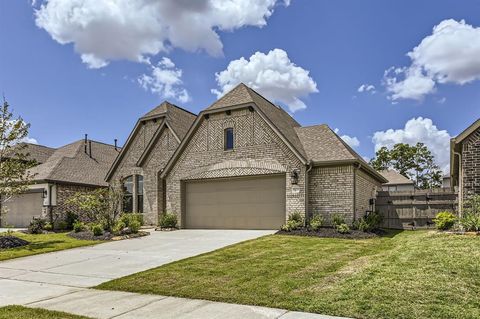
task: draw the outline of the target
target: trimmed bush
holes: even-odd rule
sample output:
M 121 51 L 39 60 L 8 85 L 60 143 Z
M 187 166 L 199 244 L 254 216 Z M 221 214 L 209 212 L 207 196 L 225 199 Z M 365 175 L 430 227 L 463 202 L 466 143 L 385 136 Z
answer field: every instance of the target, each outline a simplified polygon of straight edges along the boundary
M 99 236 L 103 235 L 104 230 L 102 226 L 102 225 L 99 224 L 95 224 L 91 226 L 91 229 L 94 235 L 95 236 Z
M 87 230 L 87 228 L 83 222 L 76 220 L 73 224 L 73 230 L 76 234 L 77 233 Z
M 302 215 L 298 212 L 294 212 L 290 214 L 289 213 L 288 220 L 290 221 L 294 221 L 300 223 L 304 224 L 303 223 L 304 220 Z
M 46 222 L 43 228 L 45 231 L 52 231 L 53 229 L 53 227 L 51 223 L 47 222 L 47 224 Z
M 350 232 L 350 228 L 347 224 L 343 223 L 336 226 L 337 233 L 338 232 L 342 234 L 346 234 Z
M 29 233 L 34 234 L 39 234 L 43 233 L 43 231 L 47 222 L 46 221 L 45 219 L 41 218 L 33 218 L 28 228 Z
M 343 215 L 341 214 L 336 213 L 331 215 L 331 219 L 332 225 L 336 227 L 337 226 L 343 224 L 345 224 L 345 219 Z
M 170 213 L 167 212 L 161 216 L 159 223 L 159 226 L 162 228 L 177 228 L 178 223 L 178 219 L 176 214 Z
M 138 233 L 139 230 L 142 224 L 143 218 L 144 217 L 140 214 L 136 213 L 124 213 L 120 218 L 120 222 L 124 224 L 125 225 L 122 229 L 128 228 L 128 232 L 131 233 Z
M 316 214 L 318 215 L 313 216 L 310 221 L 310 229 L 314 231 L 316 231 L 320 229 L 324 224 L 324 220 L 323 216 Z
M 288 231 L 296 230 L 302 228 L 304 224 L 304 220 L 302 215 L 298 212 L 294 212 L 290 214 L 289 215 L 286 224 L 284 224 L 281 228 L 281 230 Z
M 452 212 L 446 211 L 437 214 L 435 219 L 433 219 L 437 229 L 442 230 L 447 230 L 451 229 L 454 225 L 457 219 L 455 215 Z
M 478 215 L 471 213 L 466 213 L 464 217 L 461 219 L 461 223 L 465 231 L 473 231 L 477 232 L 480 231 L 480 215 Z
M 115 235 L 120 235 L 126 227 L 125 223 L 123 221 L 119 220 L 115 223 L 115 224 L 112 230 Z
M 383 217 L 377 212 L 371 212 L 366 215 L 358 220 L 354 222 L 354 228 L 364 232 L 370 232 L 374 230 L 379 228 L 383 220 Z

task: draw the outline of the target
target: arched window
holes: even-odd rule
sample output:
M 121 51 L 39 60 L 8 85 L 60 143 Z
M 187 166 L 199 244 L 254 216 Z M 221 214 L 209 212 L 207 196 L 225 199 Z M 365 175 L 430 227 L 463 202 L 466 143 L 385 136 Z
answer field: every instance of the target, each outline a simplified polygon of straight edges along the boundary
M 123 181 L 123 193 L 124 191 L 123 198 L 123 211 L 129 213 L 133 212 L 133 177 L 131 176 L 127 176 Z
M 139 213 L 143 213 L 143 176 L 139 175 L 137 175 L 136 178 L 137 187 L 136 188 L 137 207 L 137 212 Z

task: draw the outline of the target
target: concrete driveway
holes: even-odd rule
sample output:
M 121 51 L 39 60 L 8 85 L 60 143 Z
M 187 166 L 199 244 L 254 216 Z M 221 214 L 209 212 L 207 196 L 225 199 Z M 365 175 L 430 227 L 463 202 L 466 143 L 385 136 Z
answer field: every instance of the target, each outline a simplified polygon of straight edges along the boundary
M 0 262 L 0 306 L 12 304 L 27 304 L 76 292 L 84 288 L 91 287 L 110 280 L 149 269 L 178 260 L 215 250 L 230 245 L 274 233 L 274 231 L 236 230 L 180 230 L 172 232 L 152 232 L 150 236 L 134 239 L 114 242 L 27 257 Z

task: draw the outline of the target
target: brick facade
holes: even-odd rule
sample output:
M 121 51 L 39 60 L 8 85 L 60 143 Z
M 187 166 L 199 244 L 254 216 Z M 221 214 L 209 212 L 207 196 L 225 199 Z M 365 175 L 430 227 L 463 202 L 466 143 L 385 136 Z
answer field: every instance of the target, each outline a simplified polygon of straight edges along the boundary
M 372 208 L 369 203 L 371 198 L 376 198 L 377 191 L 381 190 L 381 184 L 372 177 L 361 170 L 357 169 L 356 168 L 355 173 L 356 174 L 355 179 L 356 186 L 355 187 L 355 212 L 356 218 L 360 218 L 364 216 L 366 212 Z
M 159 173 L 164 167 L 178 146 L 178 141 L 168 128 L 164 128 L 156 143 L 146 159 L 143 162 L 141 167 L 137 167 L 137 162 L 155 133 L 162 123 L 162 120 L 149 120 L 142 123 L 140 128 L 126 151 L 122 160 L 116 169 L 110 181 L 118 181 L 130 175 L 140 175 L 144 177 L 143 184 L 144 220 L 146 224 L 158 224 L 158 214 L 162 212 L 164 207 L 163 198 L 164 198 L 162 186 L 162 182 L 159 178 Z M 133 206 L 135 211 L 136 204 Z
M 231 116 L 224 112 L 211 114 L 208 119 L 203 119 L 173 167 L 166 177 L 166 210 L 177 214 L 181 224 L 183 211 L 182 198 L 182 182 L 188 180 L 210 178 L 272 174 L 286 174 L 286 217 L 289 213 L 298 212 L 305 213 L 305 167 L 302 163 L 260 116 L 257 112 L 252 112 L 247 109 L 231 110 Z M 224 151 L 224 128 L 234 127 L 234 150 Z M 298 185 L 292 185 L 290 174 L 295 169 L 299 171 Z
M 329 224 L 332 214 L 340 214 L 344 215 L 345 219 L 348 223 L 352 222 L 354 217 L 353 213 L 354 209 L 353 205 L 354 193 L 354 176 L 353 165 L 344 165 L 346 166 L 324 167 L 314 167 L 310 172 L 309 179 L 309 209 L 312 216 L 318 214 L 324 217 Z
M 462 183 L 463 189 L 463 196 L 464 200 L 471 196 L 476 194 L 480 194 L 480 129 L 478 129 L 465 139 L 462 143 L 462 161 L 463 179 Z
M 77 207 L 67 204 L 68 199 L 77 193 L 85 193 L 93 191 L 99 188 L 94 186 L 87 186 L 68 184 L 56 184 L 56 206 L 51 207 L 51 211 L 54 221 L 64 220 L 68 212 L 74 213 L 78 215 L 81 211 Z M 46 218 L 50 218 L 50 213 L 47 207 L 44 207 L 44 211 L 43 213 Z

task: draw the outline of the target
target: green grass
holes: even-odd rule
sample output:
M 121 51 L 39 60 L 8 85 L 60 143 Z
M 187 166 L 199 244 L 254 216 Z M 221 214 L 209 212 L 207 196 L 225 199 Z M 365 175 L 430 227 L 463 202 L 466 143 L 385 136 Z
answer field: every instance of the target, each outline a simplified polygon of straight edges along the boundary
M 28 308 L 21 306 L 8 306 L 0 308 L 0 319 L 88 319 L 87 317 L 79 316 L 66 313 L 62 312 L 52 311 L 34 308 Z
M 286 309 L 360 318 L 480 318 L 480 236 L 472 237 L 440 234 L 424 231 L 404 231 L 388 237 L 364 240 L 324 239 L 287 236 L 269 236 L 232 246 L 206 254 L 176 262 L 102 284 L 97 288 L 184 297 L 282 308 Z
M 9 249 L 0 249 L 0 261 L 15 258 L 44 253 L 68 249 L 78 247 L 91 245 L 100 243 L 102 241 L 92 241 L 75 239 L 69 236 L 65 233 L 39 234 L 27 234 L 16 232 L 13 235 L 26 240 L 30 242 L 30 244 L 26 246 Z

